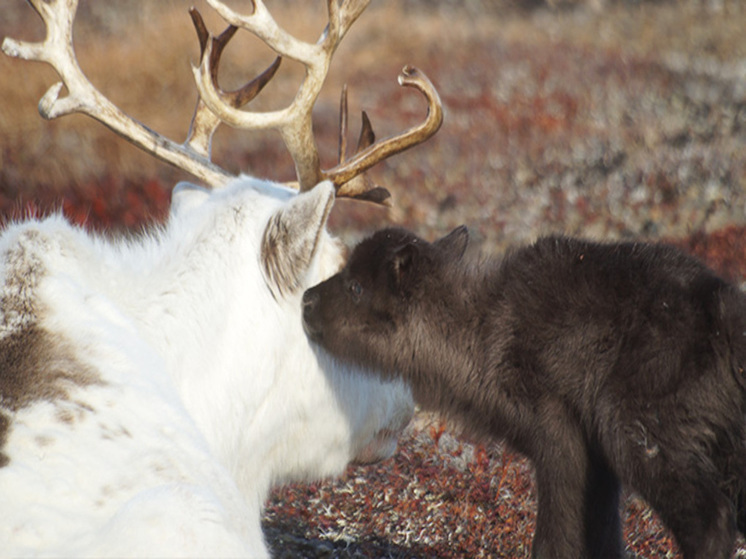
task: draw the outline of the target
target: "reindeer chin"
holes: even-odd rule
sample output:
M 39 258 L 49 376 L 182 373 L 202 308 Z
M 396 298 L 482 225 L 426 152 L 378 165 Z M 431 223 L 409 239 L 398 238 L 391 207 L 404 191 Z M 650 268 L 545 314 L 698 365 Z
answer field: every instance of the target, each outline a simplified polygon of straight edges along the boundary
M 361 449 L 352 460 L 352 463 L 357 465 L 372 464 L 390 458 L 396 450 L 398 441 L 402 434 L 409 424 L 414 414 L 413 409 L 406 413 L 401 413 L 397 419 L 386 428 L 381 429 L 377 431 L 372 440 Z
M 388 429 L 385 429 L 378 432 L 370 442 L 353 458 L 352 463 L 356 465 L 363 465 L 376 463 L 391 457 L 394 453 L 397 447 L 398 441 L 401 431 L 397 431 Z

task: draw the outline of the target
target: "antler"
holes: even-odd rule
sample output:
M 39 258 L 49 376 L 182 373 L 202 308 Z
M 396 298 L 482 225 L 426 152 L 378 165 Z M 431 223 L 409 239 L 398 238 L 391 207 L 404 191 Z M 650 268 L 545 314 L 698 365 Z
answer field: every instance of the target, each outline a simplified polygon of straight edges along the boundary
M 56 70 L 62 80 L 51 87 L 40 100 L 38 108 L 43 118 L 50 119 L 73 113 L 87 114 L 145 151 L 194 175 L 212 186 L 217 186 L 226 182 L 232 175 L 211 162 L 208 153 L 195 147 L 199 145 L 209 145 L 209 140 L 202 139 L 210 127 L 196 133 L 191 143 L 179 144 L 153 131 L 124 113 L 97 90 L 86 77 L 78 64 L 72 42 L 72 31 L 78 0 L 28 0 L 46 25 L 46 39 L 40 43 L 29 43 L 7 38 L 3 41 L 2 49 L 5 54 L 27 60 L 46 62 Z M 68 96 L 60 97 L 63 85 L 68 89 Z
M 277 57 L 271 66 L 253 80 L 237 90 L 227 93 L 221 90 L 217 84 L 217 77 L 220 56 L 238 28 L 230 25 L 225 31 L 211 41 L 212 46 L 210 50 L 212 74 L 211 78 L 223 99 L 232 106 L 239 107 L 253 99 L 274 76 L 281 63 L 281 57 Z M 199 97 L 190 128 L 186 144 L 199 153 L 209 158 L 211 150 L 211 140 L 221 120 L 207 107 Z M 200 44 L 200 60 L 205 57 L 207 48 L 211 38 L 199 11 L 192 7 L 189 12 L 196 30 Z
M 47 34 L 44 42 L 32 43 L 5 38 L 1 49 L 9 56 L 49 63 L 63 79 L 51 87 L 40 100 L 39 111 L 44 118 L 50 119 L 77 112 L 91 116 L 145 151 L 192 174 L 212 186 L 223 185 L 233 175 L 211 162 L 211 138 L 222 121 L 239 128 L 256 129 L 274 128 L 279 131 L 294 161 L 300 188 L 305 191 L 324 179 L 331 179 L 337 187 L 339 196 L 350 196 L 382 202 L 390 196 L 385 189 L 372 187 L 362 174 L 376 163 L 425 140 L 437 131 L 442 120 L 442 109 L 437 93 L 427 78 L 415 69 L 405 68 L 399 79 L 401 85 L 418 88 L 428 100 L 428 116 L 423 123 L 398 136 L 374 144 L 372 129 L 366 115 L 357 154 L 347 161 L 342 137 L 346 130 L 346 98 L 343 104 L 344 113 L 341 117 L 340 164 L 327 171 L 322 170 L 312 130 L 311 112 L 327 73 L 334 52 L 349 28 L 367 6 L 371 0 L 327 0 L 329 23 L 316 44 L 300 41 L 283 31 L 268 12 L 262 0 L 252 0 L 253 13 L 247 16 L 238 14 L 217 0 L 207 1 L 230 25 L 219 37 L 211 37 L 199 13 L 193 7 L 190 11 L 201 46 L 200 66 L 194 72 L 200 94 L 186 142 L 179 144 L 155 132 L 122 112 L 93 86 L 82 71 L 76 59 L 71 33 L 79 0 L 28 0 L 45 23 Z M 280 55 L 269 68 L 247 85 L 233 92 L 225 92 L 218 85 L 218 67 L 223 50 L 238 28 L 246 29 L 260 38 Z M 240 110 L 273 78 L 283 56 L 298 61 L 306 67 L 306 75 L 292 103 L 280 111 L 259 113 Z M 60 97 L 63 85 L 67 88 L 68 96 Z
M 400 135 L 372 145 L 367 145 L 349 161 L 345 161 L 342 152 L 339 165 L 327 171 L 321 169 L 320 160 L 312 129 L 311 111 L 325 79 L 334 52 L 351 25 L 368 5 L 370 0 L 327 0 L 329 24 L 316 43 L 302 42 L 284 32 L 268 12 L 262 0 L 252 0 L 253 12 L 249 15 L 238 14 L 218 0 L 208 0 L 209 4 L 230 24 L 244 29 L 256 35 L 281 56 L 287 57 L 305 65 L 306 75 L 293 101 L 284 109 L 267 112 L 242 111 L 226 103 L 216 88 L 214 83 L 213 56 L 203 56 L 201 66 L 193 69 L 201 97 L 214 113 L 224 122 L 234 127 L 246 129 L 275 129 L 279 131 L 294 160 L 300 189 L 305 191 L 324 179 L 332 180 L 337 187 L 339 196 L 365 197 L 379 202 L 388 197 L 388 193 L 379 187 L 373 195 L 367 195 L 368 185 L 361 181 L 350 181 L 380 161 L 426 140 L 438 130 L 442 121 L 442 106 L 436 90 L 424 74 L 413 68 L 406 67 L 399 78 L 400 84 L 420 90 L 428 100 L 428 114 L 424 123 Z M 364 115 L 364 126 L 371 128 Z M 346 113 L 340 119 L 346 124 Z
M 442 124 L 443 116 L 442 106 L 438 93 L 426 75 L 416 68 L 407 65 L 397 79 L 400 85 L 415 88 L 422 92 L 428 100 L 428 113 L 426 119 L 420 124 L 399 135 L 374 143 L 374 136 L 367 114 L 363 111 L 363 125 L 357 153 L 349 161 L 345 161 L 344 148 L 345 144 L 341 138 L 345 127 L 340 123 L 340 155 L 339 164 L 333 168 L 322 172 L 323 178 L 328 179 L 338 186 L 337 196 L 345 196 L 372 199 L 371 193 L 383 190 L 379 187 L 371 191 L 369 187 L 358 183 L 353 180 L 380 161 L 405 150 L 426 140 L 436 133 Z M 346 123 L 346 97 L 343 103 L 345 116 L 340 120 Z

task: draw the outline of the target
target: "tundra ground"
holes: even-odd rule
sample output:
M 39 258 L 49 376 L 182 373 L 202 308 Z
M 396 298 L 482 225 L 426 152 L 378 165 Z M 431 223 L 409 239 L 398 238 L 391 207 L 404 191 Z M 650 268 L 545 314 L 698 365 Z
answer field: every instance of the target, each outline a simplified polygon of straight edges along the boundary
M 623 1 L 601 0 L 557 2 L 493 0 L 447 1 L 394 0 L 372 5 L 343 42 L 314 115 L 322 157 L 331 166 L 335 153 L 338 93 L 343 81 L 349 85 L 352 130 L 360 108 L 368 111 L 379 138 L 390 135 L 421 118 L 424 105 L 414 92 L 399 89 L 394 78 L 406 63 L 423 69 L 439 88 L 446 110 L 444 127 L 432 140 L 373 169 L 373 178 L 393 191 L 395 205 L 391 211 L 347 201 L 336 203 L 331 228 L 351 243 L 373 229 L 393 224 L 409 227 L 430 240 L 465 222 L 476 240 L 474 249 L 493 253 L 552 231 L 603 239 L 635 238 L 671 240 L 698 255 L 725 276 L 742 284 L 746 279 L 746 29 L 746 4 L 738 0 Z M 421 415 L 403 438 L 396 458 L 375 466 L 352 467 L 343 479 L 276 490 L 265 514 L 265 533 L 279 557 L 391 557 L 396 558 L 529 557 L 536 497 L 530 464 L 501 445 L 479 446 L 456 438 L 435 419 Z M 72 219 L 98 230 L 131 230 L 165 218 L 171 185 L 186 176 L 152 160 L 96 123 L 78 116 L 45 123 L 35 110 L 39 98 L 56 77 L 50 68 L 0 57 L 0 212 L 7 218 L 61 209 Z M 185 137 L 196 97 L 189 66 L 199 54 L 186 10 L 193 3 L 209 15 L 205 2 L 130 0 L 116 3 L 82 2 L 76 46 L 82 64 L 96 85 L 137 118 L 174 139 Z M 250 134 L 226 128 L 220 130 L 213 146 L 217 161 L 229 168 L 280 180 L 292 179 L 292 163 L 274 134 Z M 678 557 L 671 537 L 641 500 L 631 493 L 625 500 L 625 536 L 630 550 L 640 557 Z M 243 39 L 228 55 L 222 74 L 226 87 L 238 84 L 272 61 L 259 42 Z M 0 36 L 40 40 L 43 27 L 23 0 L 8 0 L 0 10 Z M 303 19 L 289 0 L 272 3 L 282 23 L 307 38 L 314 38 L 325 24 L 322 1 Z M 258 108 L 280 107 L 293 96 L 301 70 L 291 63 L 255 103 Z M 223 29 L 217 18 L 207 16 L 212 31 Z

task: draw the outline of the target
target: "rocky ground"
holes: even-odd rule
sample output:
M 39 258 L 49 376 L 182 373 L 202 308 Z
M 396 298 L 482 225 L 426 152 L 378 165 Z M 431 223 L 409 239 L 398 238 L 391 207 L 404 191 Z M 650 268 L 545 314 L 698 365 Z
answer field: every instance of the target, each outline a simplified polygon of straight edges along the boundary
M 378 226 L 399 223 L 433 239 L 466 222 L 475 241 L 473 250 L 493 254 L 547 232 L 563 232 L 601 239 L 634 238 L 674 242 L 698 255 L 736 283 L 746 281 L 746 19 L 746 4 L 738 0 L 618 1 L 390 0 L 373 4 L 352 29 L 339 52 L 314 116 L 323 158 L 330 164 L 336 149 L 337 96 L 343 81 L 349 84 L 351 110 L 367 110 L 380 137 L 392 134 L 423 117 L 424 105 L 414 92 L 399 89 L 394 79 L 404 64 L 416 64 L 432 78 L 441 93 L 446 112 L 443 128 L 430 142 L 374 168 L 373 178 L 393 191 L 395 205 L 389 210 L 353 202 L 337 202 L 331 228 L 351 242 Z M 352 467 L 342 480 L 278 489 L 267 507 L 265 534 L 279 557 L 389 557 L 393 558 L 528 557 L 535 515 L 535 493 L 530 464 L 501 445 L 477 446 L 455 437 L 434 418 L 420 414 L 393 459 L 376 466 Z M 6 218 L 61 208 L 70 218 L 99 231 L 130 230 L 164 219 L 171 186 L 186 176 L 142 155 L 96 123 L 77 116 L 46 123 L 37 116 L 35 103 L 56 77 L 44 66 L 0 58 L 0 209 Z M 116 3 L 82 2 L 76 45 L 82 64 L 95 84 L 126 109 L 155 129 L 177 139 L 185 136 L 195 99 L 188 63 L 197 57 L 196 43 L 186 12 L 189 2 L 128 0 Z M 281 180 L 292 179 L 292 168 L 276 136 L 224 129 L 215 140 L 215 159 L 226 167 Z M 672 539 L 641 500 L 631 493 L 625 500 L 625 537 L 631 551 L 641 557 L 677 557 Z M 241 38 L 224 65 L 225 83 L 242 81 L 272 59 L 256 42 Z M 41 27 L 22 0 L 7 0 L 0 9 L 0 37 L 41 38 Z M 308 39 L 323 27 L 323 2 L 302 17 L 291 0 L 270 2 L 283 23 Z M 282 106 L 294 93 L 301 70 L 291 64 L 255 105 L 260 108 Z M 208 17 L 208 24 L 216 31 L 219 20 Z

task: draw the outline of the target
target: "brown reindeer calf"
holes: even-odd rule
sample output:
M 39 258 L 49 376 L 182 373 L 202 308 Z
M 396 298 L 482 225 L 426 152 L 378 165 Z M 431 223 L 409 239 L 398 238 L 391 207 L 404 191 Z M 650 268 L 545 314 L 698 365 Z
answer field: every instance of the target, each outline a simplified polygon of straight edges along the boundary
M 431 244 L 401 229 L 381 230 L 355 248 L 346 268 L 304 295 L 304 319 L 308 335 L 339 358 L 408 380 L 423 407 L 443 412 L 477 435 L 503 438 L 534 462 L 540 501 L 532 556 L 544 559 L 614 558 L 624 556 L 619 510 L 620 483 L 640 492 L 672 531 L 686 559 L 726 558 L 732 553 L 737 528 L 743 533 L 746 527 L 743 499 L 746 483 L 745 382 L 746 352 L 746 296 L 691 257 L 672 247 L 645 243 L 604 244 L 553 236 L 508 253 L 501 261 L 469 263 L 462 257 L 469 237 L 464 227 Z

